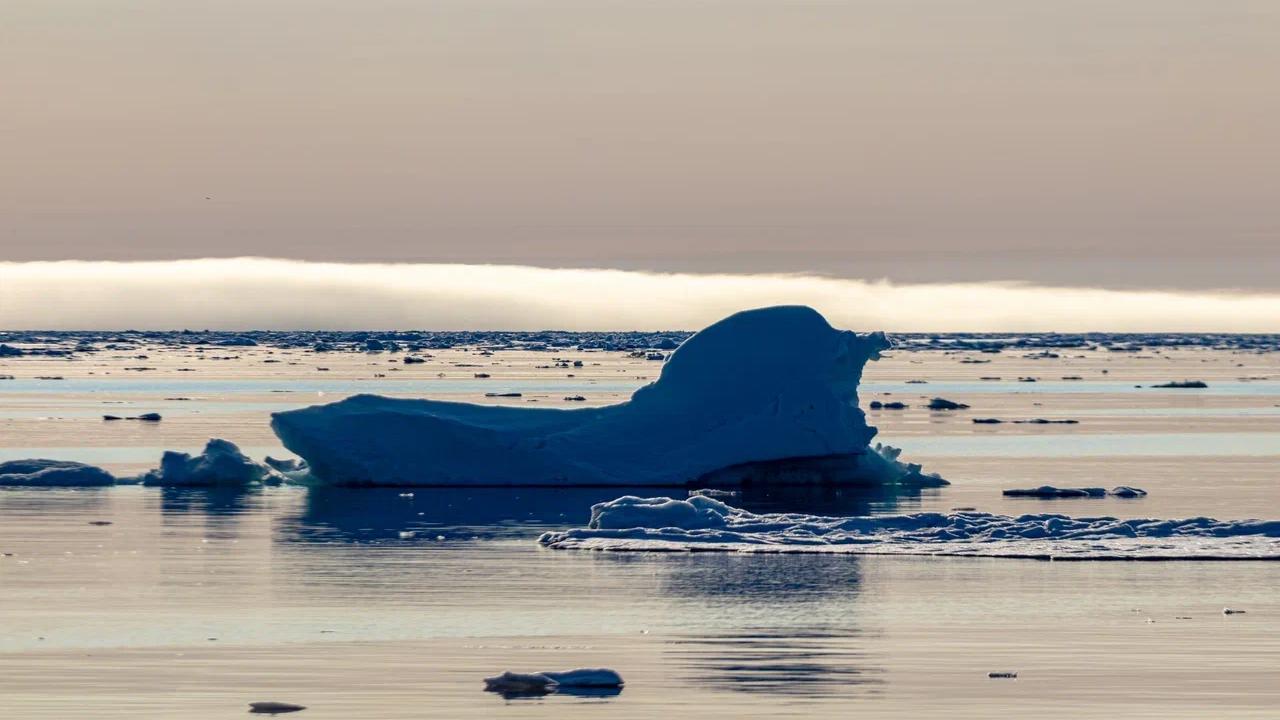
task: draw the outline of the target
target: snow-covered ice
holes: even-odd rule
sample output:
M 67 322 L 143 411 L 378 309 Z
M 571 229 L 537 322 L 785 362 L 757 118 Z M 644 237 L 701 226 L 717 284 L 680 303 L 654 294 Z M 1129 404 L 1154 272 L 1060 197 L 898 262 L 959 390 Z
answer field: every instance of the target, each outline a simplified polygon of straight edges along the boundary
M 693 335 L 667 358 L 658 380 L 637 390 L 629 401 L 606 407 L 569 409 L 509 407 L 357 395 L 340 402 L 273 414 L 272 427 L 286 447 L 307 461 L 314 477 L 326 483 L 356 485 L 681 485 L 707 478 L 703 485 L 751 482 L 755 466 L 765 463 L 768 482 L 789 481 L 777 463 L 808 468 L 793 481 L 811 482 L 830 470 L 821 463 L 841 457 L 843 477 L 868 482 L 939 482 L 920 473 L 919 467 L 899 462 L 893 448 L 870 448 L 877 430 L 868 426 L 856 396 L 864 364 L 890 345 L 883 333 L 862 334 L 833 329 L 820 314 L 808 307 L 782 306 L 740 312 Z
M 1077 517 L 1045 513 L 1009 516 L 978 512 L 926 513 L 879 516 L 834 517 L 794 513 L 756 514 L 699 494 L 686 499 L 625 497 L 592 506 L 588 527 L 542 534 L 539 543 L 557 549 L 668 551 L 711 550 L 751 552 L 833 552 L 859 554 L 910 554 L 1072 559 L 1280 559 L 1280 520 L 1148 519 L 1120 519 L 1113 517 Z
M 116 480 L 110 473 L 98 467 L 76 462 L 45 459 L 30 459 L 0 462 L 0 486 L 38 486 L 55 487 L 102 486 L 115 484 Z

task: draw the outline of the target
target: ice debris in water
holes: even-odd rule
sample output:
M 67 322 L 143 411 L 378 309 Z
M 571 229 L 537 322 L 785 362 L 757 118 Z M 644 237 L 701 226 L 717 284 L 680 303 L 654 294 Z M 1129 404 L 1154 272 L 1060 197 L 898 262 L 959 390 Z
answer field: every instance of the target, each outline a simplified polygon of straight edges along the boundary
M 279 714 L 296 712 L 306 710 L 305 706 L 290 703 L 271 701 L 249 703 L 250 713 L 265 714 Z
M 1060 488 L 1046 485 L 1034 488 L 1008 489 L 1002 491 L 1003 495 L 1013 497 L 1033 497 L 1047 499 L 1072 498 L 1098 498 L 1108 496 L 1106 488 L 1095 487 L 1075 488 Z M 1116 497 L 1127 498 L 1135 498 L 1147 495 L 1146 490 L 1125 486 L 1120 486 L 1113 489 L 1109 494 Z
M 595 688 L 600 689 L 619 688 L 625 685 L 620 675 L 614 670 L 602 668 L 582 668 L 572 670 L 553 672 L 518 673 L 508 671 L 496 676 L 484 678 L 486 691 L 510 694 L 544 694 L 572 688 Z
M 160 467 L 140 476 L 144 485 L 178 486 L 242 486 L 251 484 L 281 482 L 282 476 L 267 465 L 256 462 L 244 455 L 234 443 L 220 439 L 209 439 L 202 454 L 194 456 L 182 452 L 166 451 L 162 457 Z
M 1008 516 L 981 512 L 923 513 L 900 515 L 839 517 L 794 513 L 756 514 L 699 494 L 683 499 L 626 496 L 592 506 L 588 527 L 542 534 L 539 543 L 557 549 L 634 550 L 711 550 L 753 552 L 832 552 L 870 554 L 926 554 L 1073 559 L 1177 559 L 1255 558 L 1280 559 L 1280 520 L 1140 519 L 1121 520 L 1114 517 L 1075 517 L 1045 513 Z
M 282 473 L 303 471 L 307 469 L 307 465 L 305 461 L 297 459 L 278 459 L 271 456 L 264 457 L 264 463 L 273 469 Z
M 917 467 L 898 462 L 895 454 L 870 448 L 876 434 L 858 405 L 857 391 L 864 365 L 891 345 L 883 333 L 862 334 L 834 329 L 819 313 L 808 307 L 786 306 L 744 311 L 717 322 L 688 339 L 666 359 L 657 381 L 638 389 L 627 402 L 602 407 L 532 408 L 357 395 L 336 403 L 273 414 L 272 427 L 287 449 L 306 459 L 317 481 L 350 485 L 641 485 L 680 486 L 730 468 L 733 482 L 748 482 L 754 465 L 839 457 L 854 465 L 859 483 L 904 482 L 926 479 Z M 770 464 L 769 481 L 796 482 Z M 803 472 L 801 482 L 814 482 L 813 474 Z
M 76 462 L 45 459 L 28 459 L 0 462 L 0 486 L 42 486 L 55 487 L 102 486 L 115 484 L 116 480 L 110 473 L 98 467 Z

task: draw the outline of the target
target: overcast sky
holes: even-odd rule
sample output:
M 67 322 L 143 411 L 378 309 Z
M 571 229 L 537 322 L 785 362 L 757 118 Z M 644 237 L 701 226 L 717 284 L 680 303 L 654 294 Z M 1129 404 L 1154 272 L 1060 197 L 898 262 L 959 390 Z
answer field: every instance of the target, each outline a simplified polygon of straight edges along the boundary
M 1274 0 L 1077 0 L 1049 3 L 1020 0 L 187 0 L 4 0 L 0 10 L 0 260 L 163 259 L 251 255 L 326 261 L 419 261 L 720 272 L 800 272 L 905 282 L 1013 279 L 1049 284 L 1116 287 L 1280 289 L 1280 7 Z

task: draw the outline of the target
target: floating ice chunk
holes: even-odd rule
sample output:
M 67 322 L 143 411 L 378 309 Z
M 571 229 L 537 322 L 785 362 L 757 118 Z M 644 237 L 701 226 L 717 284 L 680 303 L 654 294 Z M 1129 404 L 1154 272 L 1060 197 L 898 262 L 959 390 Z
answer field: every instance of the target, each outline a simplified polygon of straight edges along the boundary
M 221 439 L 211 439 L 207 443 L 203 453 L 196 456 L 174 451 L 166 451 L 162 457 L 160 467 L 141 475 L 143 485 L 182 486 L 236 486 L 279 481 L 282 477 L 266 465 L 255 462 L 243 454 L 235 444 Z
M 771 482 L 796 482 L 782 469 L 815 459 L 842 458 L 844 478 L 851 482 L 938 481 L 870 445 L 876 433 L 858 406 L 857 390 L 864 364 L 890 345 L 883 333 L 860 334 L 833 329 L 816 311 L 806 307 L 773 307 L 739 313 L 716 323 L 688 339 L 665 360 L 658 380 L 636 391 L 628 402 L 609 406 L 566 409 L 501 406 L 358 395 L 336 403 L 273 414 L 272 427 L 287 448 L 307 460 L 314 477 L 328 483 L 354 485 L 684 485 L 729 468 L 736 469 L 722 480 L 747 482 L 752 465 L 774 463 L 765 470 Z M 809 464 L 797 482 L 813 482 L 818 464 Z
M 45 459 L 29 459 L 4 462 L 0 462 L 0 486 L 36 486 L 55 487 L 104 486 L 116 484 L 116 479 L 108 472 L 98 467 L 76 462 Z
M 550 678 L 560 687 L 599 688 L 620 687 L 625 684 L 619 673 L 613 670 L 604 668 L 581 668 L 571 670 L 550 672 L 545 670 L 541 674 Z
M 484 678 L 485 691 L 509 694 L 545 694 L 553 691 L 556 685 L 555 681 L 542 673 L 518 673 L 507 671 L 497 676 Z
M 1145 490 L 1128 486 L 1119 486 L 1111 489 L 1111 495 L 1123 498 L 1132 498 L 1143 497 L 1148 494 Z
M 730 498 L 738 496 L 740 492 L 733 490 L 718 489 L 708 488 L 702 489 L 693 489 L 688 491 L 690 496 L 703 496 L 713 498 Z
M 269 701 L 249 703 L 250 713 L 267 714 L 279 714 L 296 712 L 306 710 L 305 706 L 282 702 Z
M 496 676 L 483 679 L 487 691 L 511 694 L 546 694 L 568 689 L 598 689 L 621 688 L 625 683 L 615 670 L 601 668 L 582 668 L 564 671 L 548 671 L 532 673 L 519 673 L 508 671 Z
M 952 401 L 941 397 L 934 397 L 929 402 L 927 406 L 929 410 L 950 410 L 969 409 L 969 405 Z
M 625 496 L 609 502 L 592 505 L 589 529 L 610 529 L 652 527 L 667 527 L 687 529 L 699 529 L 725 526 L 725 516 L 733 509 L 722 502 L 703 495 L 694 495 L 685 500 L 678 500 L 664 497 L 646 498 Z
M 270 456 L 264 457 L 264 463 L 276 471 L 283 473 L 303 471 L 307 469 L 307 465 L 305 461 L 297 459 L 278 459 Z
M 1105 497 L 1106 493 L 1105 488 L 1060 488 L 1046 485 L 1034 488 L 1008 489 L 1002 491 L 1003 495 L 1013 497 L 1032 497 L 1052 499 L 1061 498 Z
M 1100 498 L 1109 495 L 1122 498 L 1136 498 L 1146 496 L 1147 492 L 1141 489 L 1127 486 L 1119 486 L 1108 492 L 1103 488 L 1092 487 L 1078 488 L 1060 488 L 1046 485 L 1035 488 L 1015 489 L 1007 489 L 1003 491 L 1003 495 L 1013 497 L 1033 497 L 1049 499 L 1070 498 Z

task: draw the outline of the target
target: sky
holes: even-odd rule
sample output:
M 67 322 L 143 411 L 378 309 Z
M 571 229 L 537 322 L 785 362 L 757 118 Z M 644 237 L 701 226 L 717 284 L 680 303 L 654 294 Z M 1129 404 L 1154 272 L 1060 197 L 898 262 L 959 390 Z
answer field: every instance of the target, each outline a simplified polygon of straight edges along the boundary
M 253 256 L 328 264 L 411 263 L 414 268 L 487 265 L 634 271 L 636 277 L 786 274 L 903 287 L 923 285 L 1099 289 L 1203 297 L 1271 297 L 1280 292 L 1280 7 L 1274 0 L 1076 0 L 1049 4 L 1016 0 L 567 0 L 7 0 L 0 4 L 0 261 L 165 261 Z M 127 326 L 137 304 L 121 300 L 104 323 Z M 10 291 L 0 326 L 21 322 Z M 940 327 L 974 321 L 938 309 Z M 68 307 L 58 324 L 73 326 L 82 307 Z M 539 326 L 567 324 L 574 316 L 556 314 Z M 140 265 L 162 275 L 180 266 Z

